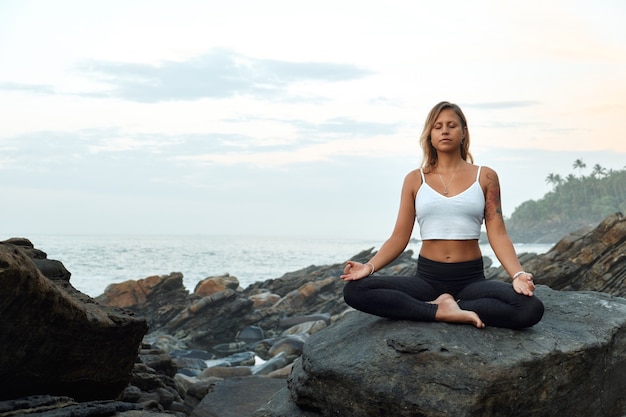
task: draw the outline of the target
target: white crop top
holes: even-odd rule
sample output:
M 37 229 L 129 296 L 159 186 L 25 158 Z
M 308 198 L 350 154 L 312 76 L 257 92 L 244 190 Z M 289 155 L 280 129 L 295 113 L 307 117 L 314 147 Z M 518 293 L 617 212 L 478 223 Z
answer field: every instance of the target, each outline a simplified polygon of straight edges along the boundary
M 479 182 L 481 168 L 479 166 L 476 180 L 471 186 L 461 193 L 451 197 L 446 197 L 436 191 L 426 183 L 423 170 L 420 170 L 422 178 L 422 184 L 417 193 L 415 201 L 416 216 L 420 229 L 421 240 L 468 240 L 479 239 L 481 226 L 484 220 L 485 200 L 484 194 Z

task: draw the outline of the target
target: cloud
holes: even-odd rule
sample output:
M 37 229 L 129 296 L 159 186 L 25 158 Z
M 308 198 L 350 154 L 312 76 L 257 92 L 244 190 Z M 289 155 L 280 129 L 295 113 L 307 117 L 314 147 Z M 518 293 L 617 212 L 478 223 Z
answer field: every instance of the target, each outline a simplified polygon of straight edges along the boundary
M 393 134 L 397 132 L 399 127 L 397 123 L 390 123 L 368 122 L 350 119 L 351 118 L 337 117 L 317 124 L 306 122 L 296 122 L 297 127 L 303 132 L 311 133 L 334 134 L 353 136 L 371 136 L 387 134 Z
M 462 107 L 484 109 L 506 109 L 537 106 L 542 103 L 538 101 L 501 101 L 499 102 L 487 102 L 471 103 L 463 104 Z
M 39 84 L 16 83 L 12 82 L 0 82 L 0 90 L 26 92 L 38 94 L 55 94 L 55 88 L 49 85 Z
M 294 62 L 248 57 L 227 49 L 215 49 L 205 55 L 181 62 L 166 61 L 158 65 L 96 61 L 84 62 L 80 68 L 87 75 L 110 84 L 114 89 L 102 94 L 140 102 L 155 102 L 173 100 L 195 100 L 205 98 L 226 98 L 240 95 L 268 99 L 285 98 L 289 85 L 300 82 L 335 82 L 359 79 L 371 74 L 370 70 L 349 64 L 321 62 Z
M 380 158 L 384 156 L 391 158 L 406 154 L 409 148 L 405 140 L 392 140 L 388 137 L 372 135 L 366 138 L 349 138 L 349 137 L 317 142 L 303 142 L 287 147 L 275 147 L 267 149 L 253 148 L 248 150 L 198 153 L 176 156 L 171 159 L 188 164 L 200 164 L 226 166 L 242 165 L 266 168 L 281 169 L 307 164 L 335 161 L 341 161 L 346 158 L 363 157 Z

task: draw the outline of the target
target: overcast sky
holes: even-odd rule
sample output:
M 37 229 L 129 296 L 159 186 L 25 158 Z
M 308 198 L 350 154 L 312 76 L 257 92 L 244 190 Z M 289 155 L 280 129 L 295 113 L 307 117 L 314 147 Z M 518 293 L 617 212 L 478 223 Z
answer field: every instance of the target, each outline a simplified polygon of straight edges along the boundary
M 574 174 L 573 161 L 581 157 L 590 171 L 594 164 L 619 170 L 626 166 L 626 29 L 626 2 L 620 0 L 428 1 L 405 0 L 227 1 L 67 1 L 0 0 L 0 239 L 34 234 L 85 233 L 233 234 L 384 238 L 391 232 L 398 208 L 400 187 L 405 174 L 422 162 L 418 139 L 428 110 L 442 99 L 460 104 L 468 119 L 475 163 L 495 168 L 502 180 L 504 213 L 509 216 L 522 201 L 541 198 L 550 188 L 544 180 L 549 173 Z

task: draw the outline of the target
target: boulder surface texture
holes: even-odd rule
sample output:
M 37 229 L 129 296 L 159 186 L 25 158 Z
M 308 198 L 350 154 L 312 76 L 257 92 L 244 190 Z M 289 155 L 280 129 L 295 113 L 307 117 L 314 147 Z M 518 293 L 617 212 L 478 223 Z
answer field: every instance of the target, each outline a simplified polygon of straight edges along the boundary
M 477 329 L 469 325 L 393 321 L 358 312 L 350 313 L 334 325 L 311 336 L 305 345 L 303 355 L 295 364 L 288 382 L 289 396 L 284 391 L 276 395 L 266 406 L 255 413 L 255 417 L 338 416 L 351 416 L 474 417 L 506 416 L 551 417 L 622 416 L 626 414 L 626 306 L 626 300 L 597 292 L 559 292 L 540 285 L 535 293 L 545 302 L 546 310 L 543 320 L 532 328 L 521 331 L 497 328 Z
M 27 240 L 0 241 L 0 346 L 0 380 L 2 385 L 0 400 L 40 394 L 63 395 L 79 400 L 112 399 L 121 393 L 128 384 L 141 341 L 148 329 L 146 321 L 135 317 L 120 309 L 102 306 L 69 285 L 69 273 L 64 274 L 54 262 L 48 263 L 44 253 L 38 253 Z M 51 277 L 44 276 L 41 271 L 50 271 Z M 36 256 L 37 266 L 31 256 Z

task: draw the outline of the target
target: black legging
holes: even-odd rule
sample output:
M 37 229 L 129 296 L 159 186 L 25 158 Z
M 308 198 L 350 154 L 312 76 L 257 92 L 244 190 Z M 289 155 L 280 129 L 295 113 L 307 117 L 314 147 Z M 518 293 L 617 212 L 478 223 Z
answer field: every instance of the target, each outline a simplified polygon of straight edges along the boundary
M 482 259 L 457 263 L 446 263 L 436 262 L 419 256 L 416 276 L 371 276 L 359 280 L 347 282 L 343 290 L 345 302 L 355 309 L 381 317 L 419 321 L 435 321 L 437 305 L 428 303 L 444 293 L 451 294 L 458 302 L 461 309 L 476 312 L 485 325 L 515 329 L 519 329 L 533 326 L 542 318 L 544 310 L 543 303 L 534 295 L 530 297 L 516 292 L 510 284 L 485 278 Z

